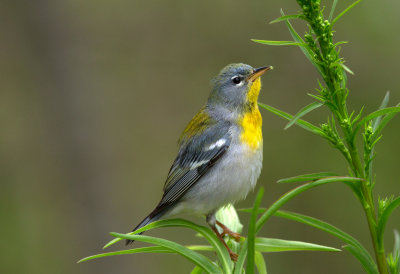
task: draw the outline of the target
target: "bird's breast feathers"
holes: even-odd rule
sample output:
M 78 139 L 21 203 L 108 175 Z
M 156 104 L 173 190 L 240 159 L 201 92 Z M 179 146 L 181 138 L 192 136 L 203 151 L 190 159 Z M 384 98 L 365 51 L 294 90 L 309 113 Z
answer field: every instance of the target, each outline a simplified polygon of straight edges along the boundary
M 255 105 L 255 108 L 250 112 L 245 113 L 241 119 L 240 119 L 239 123 L 242 129 L 240 136 L 240 141 L 245 144 L 249 146 L 253 150 L 259 149 L 262 144 L 262 118 L 257 105 Z

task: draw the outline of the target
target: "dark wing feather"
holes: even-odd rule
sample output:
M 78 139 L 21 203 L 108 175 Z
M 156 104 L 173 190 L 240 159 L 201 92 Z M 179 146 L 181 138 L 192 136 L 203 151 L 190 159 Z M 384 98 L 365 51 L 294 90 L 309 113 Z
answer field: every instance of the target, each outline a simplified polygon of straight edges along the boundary
M 160 202 L 154 210 L 140 223 L 136 227 L 134 231 L 146 225 L 159 219 L 175 205 L 189 189 L 217 163 L 223 156 L 229 147 L 231 142 L 231 137 L 229 131 L 230 126 L 229 122 L 223 123 L 210 119 L 210 118 L 203 108 L 188 125 L 180 139 L 180 149 L 178 155 L 173 164 L 168 175 L 164 188 L 164 194 Z M 134 241 L 127 240 L 126 245 Z
M 197 181 L 213 167 L 224 154 L 229 147 L 231 140 L 229 132 L 229 125 L 220 126 L 222 125 L 215 125 L 208 129 L 199 136 L 194 136 L 190 142 L 182 145 L 178 155 L 171 168 L 164 187 L 164 194 L 155 211 L 162 211 L 179 200 Z

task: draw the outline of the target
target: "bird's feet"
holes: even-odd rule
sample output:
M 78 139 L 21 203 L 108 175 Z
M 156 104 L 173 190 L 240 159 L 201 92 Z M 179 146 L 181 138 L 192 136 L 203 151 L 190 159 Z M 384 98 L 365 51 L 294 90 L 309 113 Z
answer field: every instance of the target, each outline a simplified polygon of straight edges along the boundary
M 232 261 L 237 262 L 238 258 L 238 254 L 237 254 L 230 249 L 228 249 L 229 254 Z
M 223 237 L 226 235 L 228 235 L 233 238 L 238 242 L 240 241 L 240 234 L 232 231 L 227 227 L 223 224 L 218 221 L 216 221 L 216 223 L 223 231 L 224 232 L 220 233 L 219 232 L 215 225 L 211 227 L 219 239 L 223 244 L 227 250 L 229 254 L 232 261 L 236 262 L 238 258 L 238 254 L 232 251 L 226 243 Z
M 236 262 L 238 258 L 238 254 L 232 251 L 226 243 L 223 237 L 222 233 L 219 233 L 216 227 L 212 227 L 212 228 L 214 232 L 217 236 L 219 239 L 223 244 L 227 250 L 229 254 L 232 261 Z
M 233 238 L 236 242 L 240 242 L 241 235 L 238 233 L 232 231 L 227 227 L 223 224 L 217 220 L 216 223 L 223 231 L 221 234 L 222 237 L 226 235 L 227 235 Z

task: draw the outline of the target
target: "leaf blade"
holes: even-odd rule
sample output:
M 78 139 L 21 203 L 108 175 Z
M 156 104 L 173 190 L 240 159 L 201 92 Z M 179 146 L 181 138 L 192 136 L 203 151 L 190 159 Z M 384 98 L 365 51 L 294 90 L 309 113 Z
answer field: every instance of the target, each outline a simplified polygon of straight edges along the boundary
M 360 253 L 358 249 L 351 245 L 346 245 L 348 246 L 344 246 L 343 248 L 355 256 L 361 263 L 363 267 L 366 271 L 369 274 L 379 274 L 378 270 L 375 264 L 368 259 L 370 258 L 365 257 L 363 253 Z
M 255 201 L 253 207 L 249 224 L 248 234 L 247 241 L 247 260 L 246 273 L 254 273 L 255 257 L 255 245 L 256 225 L 258 209 L 259 208 L 264 191 L 262 187 L 261 187 L 258 193 Z
M 332 4 L 331 10 L 329 15 L 328 20 L 331 21 L 333 17 L 334 12 L 337 4 L 338 0 L 334 0 Z
M 333 176 L 337 176 L 338 174 L 330 172 L 321 172 L 317 173 L 305 174 L 287 178 L 281 179 L 276 182 L 279 183 L 286 183 L 301 182 L 312 181 L 327 177 Z
M 148 230 L 156 228 L 167 227 L 183 227 L 192 229 L 199 233 L 212 245 L 216 252 L 219 260 L 225 272 L 228 272 L 232 270 L 232 265 L 230 257 L 228 252 L 224 246 L 212 231 L 208 228 L 201 226 L 189 221 L 181 219 L 166 219 L 151 223 L 135 231 L 126 235 L 132 235 Z M 104 246 L 107 247 L 119 241 L 121 239 L 114 239 Z
M 398 112 L 393 112 L 395 113 L 390 113 L 385 115 L 382 119 L 377 126 L 377 128 L 375 129 L 371 138 L 375 141 L 380 135 L 385 126 L 390 122 L 390 120 L 394 118 L 397 113 Z M 396 107 L 400 106 L 400 104 L 395 105 L 398 106 Z
M 336 178 L 334 181 L 331 177 L 329 180 L 325 178 L 310 183 L 304 184 L 294 189 L 283 195 L 276 201 L 267 209 L 263 212 L 261 216 L 256 223 L 256 232 L 258 232 L 269 218 L 281 207 L 294 197 L 307 190 L 320 185 L 332 182 L 339 179 Z M 238 260 L 235 266 L 234 271 L 235 274 L 241 274 L 241 270 L 244 264 L 245 259 L 247 254 L 247 238 L 243 243 L 239 255 Z M 351 177 L 341 177 L 344 178 L 348 178 L 348 180 L 356 180 L 358 181 L 363 179 Z
M 290 41 L 280 41 L 268 40 L 250 39 L 252 41 L 261 44 L 275 46 L 288 46 L 286 45 L 295 46 L 302 46 L 302 44 L 296 42 Z
M 379 217 L 377 228 L 377 233 L 378 241 L 381 243 L 383 243 L 383 238 L 384 232 L 388 219 L 391 214 L 396 208 L 400 206 L 400 196 L 395 199 L 386 207 L 385 208 L 382 213 Z
M 193 269 L 191 273 L 190 271 L 190 274 L 199 274 L 203 273 L 203 269 L 200 269 L 202 268 L 196 265 Z
M 306 44 L 299 34 L 296 31 L 292 25 L 289 20 L 287 20 L 286 18 L 285 23 L 294 41 L 299 43 L 305 45 L 300 47 L 301 50 L 306 57 L 317 69 L 320 74 L 325 78 L 325 74 L 324 74 L 322 69 L 320 65 L 318 64 L 317 63 L 313 57 L 312 57 L 314 53 L 312 51 Z M 281 15 L 284 16 L 286 16 L 285 15 L 282 9 L 281 11 Z
M 269 23 L 272 24 L 288 20 L 293 19 L 303 19 L 303 15 L 301 14 L 296 14 L 292 15 L 285 15 L 273 20 Z
M 335 177 L 328 177 L 320 179 L 319 180 L 304 184 L 294 189 L 283 195 L 268 208 L 262 215 L 257 222 L 256 227 L 256 231 L 259 231 L 265 223 L 276 211 L 290 200 L 296 196 L 307 190 L 323 184 L 334 182 L 341 182 L 345 181 L 349 182 L 354 181 L 361 181 L 364 179 L 353 177 L 346 177 L 339 176 Z
M 191 274 L 202 274 L 203 273 L 203 269 L 198 266 L 195 266 L 191 272 Z
M 390 93 L 388 90 L 385 95 L 383 100 L 382 100 L 381 104 L 378 109 L 380 110 L 381 109 L 386 108 L 389 102 L 390 94 Z M 378 116 L 372 120 L 372 124 L 373 132 L 375 132 L 381 121 L 382 117 L 383 116 Z
M 112 232 L 111 235 L 115 237 L 125 239 L 145 242 L 148 243 L 164 247 L 170 249 L 186 258 L 203 269 L 208 272 L 214 273 L 223 273 L 221 268 L 214 264 L 210 259 L 205 256 L 177 243 L 167 240 L 155 237 L 142 235 L 133 235 L 116 233 Z
M 319 127 L 315 126 L 308 122 L 301 119 L 299 119 L 294 123 L 297 125 L 302 128 L 315 134 L 322 137 L 327 138 L 327 137 Z M 289 120 L 293 119 L 293 116 L 285 112 L 268 105 L 262 103 L 258 103 L 258 105 L 262 108 L 267 110 L 276 115 L 285 119 Z
M 356 1 L 350 5 L 336 17 L 333 20 L 331 24 L 332 26 L 345 14 L 354 7 L 360 2 L 362 1 L 360 0 L 358 0 Z
M 324 104 L 320 102 L 314 102 L 304 107 L 292 117 L 292 118 L 284 128 L 285 130 L 292 126 L 297 120 L 310 112 L 322 106 Z
M 267 270 L 265 261 L 263 256 L 261 252 L 257 251 L 255 253 L 255 263 L 259 274 L 267 274 Z
M 400 106 L 396 106 L 398 107 L 391 107 L 380 109 L 371 113 L 366 116 L 360 121 L 355 125 L 355 128 L 353 132 L 353 135 L 355 135 L 360 128 L 367 122 L 373 119 L 386 114 L 395 114 L 399 112 L 400 112 Z
M 334 251 L 337 252 L 342 250 L 335 248 L 321 245 L 317 244 L 298 241 L 287 240 L 272 238 L 266 238 L 258 237 L 256 240 L 256 245 L 257 251 L 262 252 L 275 252 L 298 251 L 330 251 L 330 252 Z
M 172 253 L 174 252 L 169 249 L 164 247 L 158 246 L 152 246 L 148 247 L 145 247 L 132 249 L 116 251 L 112 252 L 102 253 L 86 257 L 79 260 L 78 263 L 84 262 L 89 260 L 110 256 L 121 255 L 139 253 Z
M 376 270 L 377 270 L 376 264 L 365 248 L 365 247 L 360 244 L 355 238 L 338 228 L 328 223 L 315 218 L 297 213 L 286 211 L 280 211 L 275 212 L 275 216 L 287 219 L 305 224 L 326 232 L 342 240 L 350 246 L 352 246 L 351 253 L 359 260 L 362 265 L 370 265 L 368 266 L 374 265 Z M 364 262 L 368 259 L 368 263 Z
M 233 274 L 242 274 L 242 271 L 244 266 L 245 260 L 247 256 L 247 238 L 243 243 L 240 251 L 238 255 L 238 259 L 235 265 Z

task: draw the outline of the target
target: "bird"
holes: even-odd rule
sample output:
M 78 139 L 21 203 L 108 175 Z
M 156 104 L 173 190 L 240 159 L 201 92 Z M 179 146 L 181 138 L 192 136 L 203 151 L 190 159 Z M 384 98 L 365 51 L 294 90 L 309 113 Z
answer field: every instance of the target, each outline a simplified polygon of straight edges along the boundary
M 169 171 L 164 185 L 162 198 L 153 211 L 136 226 L 133 231 L 157 220 L 182 214 L 205 215 L 208 224 L 227 249 L 232 260 L 236 261 L 238 256 L 228 246 L 222 237 L 228 235 L 239 241 L 240 235 L 232 231 L 216 219 L 216 211 L 226 205 L 244 199 L 250 191 L 254 189 L 262 168 L 263 152 L 262 119 L 258 106 L 258 98 L 261 88 L 261 75 L 273 67 L 267 66 L 257 68 L 241 63 L 235 63 L 225 66 L 211 82 L 212 88 L 206 103 L 192 119 L 182 133 L 178 141 L 179 151 Z M 222 229 L 222 233 L 218 232 L 217 225 Z M 134 240 L 127 240 L 126 245 L 130 244 Z

